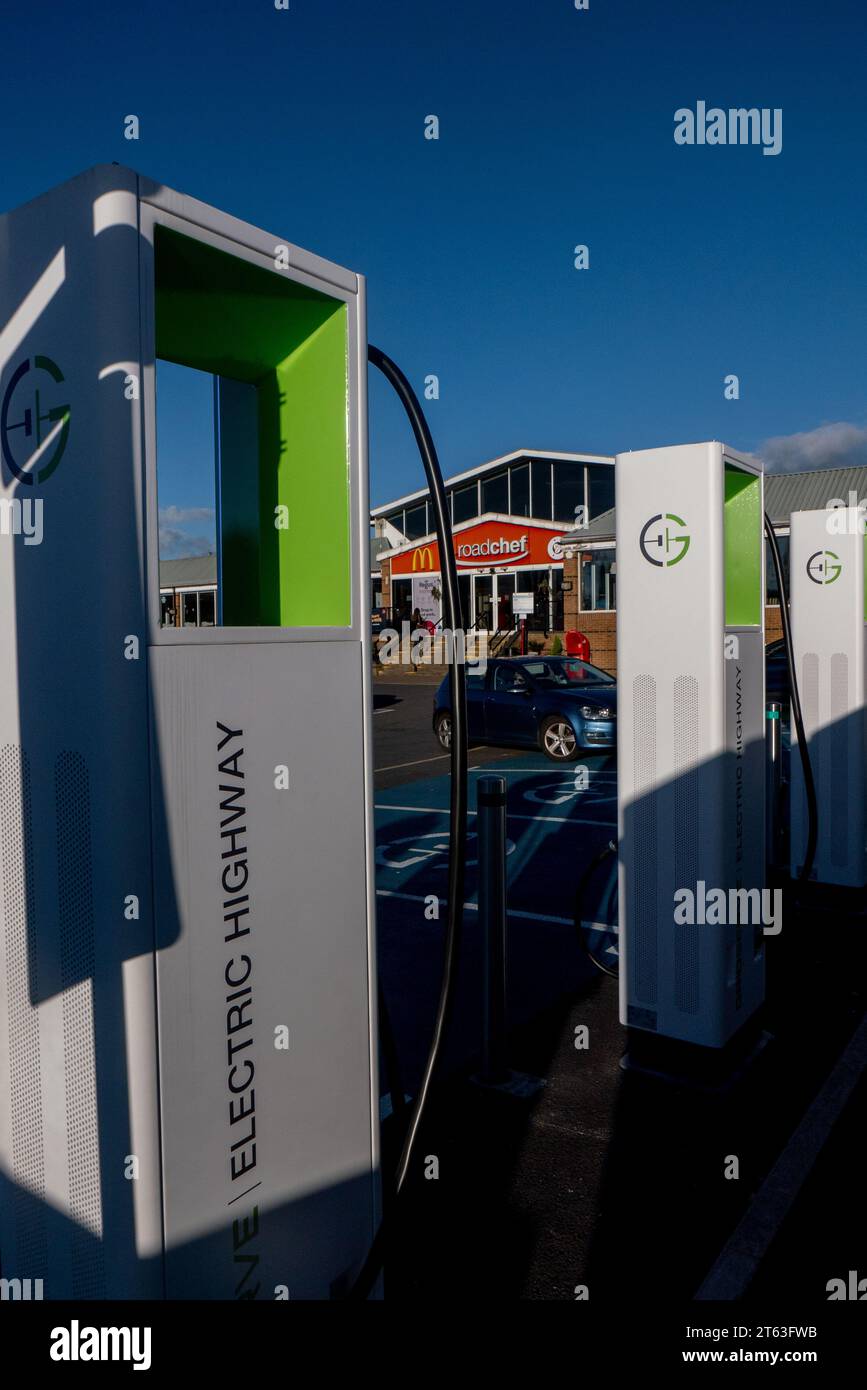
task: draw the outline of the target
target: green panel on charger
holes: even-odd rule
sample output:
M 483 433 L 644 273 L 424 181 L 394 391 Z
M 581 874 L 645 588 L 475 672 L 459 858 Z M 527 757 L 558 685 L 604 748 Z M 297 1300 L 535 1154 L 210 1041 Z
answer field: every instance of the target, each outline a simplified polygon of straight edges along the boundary
M 257 396 L 257 439 L 246 455 L 237 449 L 221 465 L 240 472 L 221 480 L 220 499 L 222 618 L 223 626 L 349 626 L 351 618 L 350 518 L 348 436 L 348 318 L 344 302 L 165 227 L 155 228 L 156 351 L 159 358 L 253 386 Z

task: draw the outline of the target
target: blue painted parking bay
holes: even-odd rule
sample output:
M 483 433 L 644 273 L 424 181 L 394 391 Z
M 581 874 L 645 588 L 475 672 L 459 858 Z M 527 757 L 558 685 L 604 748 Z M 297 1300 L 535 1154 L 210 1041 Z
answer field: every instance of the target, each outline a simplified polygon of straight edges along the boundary
M 460 983 L 448 1053 L 452 1066 L 463 1062 L 480 1044 L 482 954 L 477 906 L 476 791 L 480 777 L 502 775 L 507 784 L 507 867 L 509 1018 L 511 1026 L 528 1020 L 563 993 L 581 989 L 596 972 L 580 948 L 572 922 L 576 884 L 590 861 L 616 834 L 616 767 L 610 754 L 588 754 L 575 764 L 556 765 L 540 754 L 522 753 L 470 770 L 464 941 Z M 376 793 L 376 879 L 380 976 L 407 1073 L 404 1081 L 412 1090 L 424 1053 L 440 981 L 448 864 L 449 776 L 440 775 Z M 589 884 L 584 919 L 614 926 L 614 861 Z M 616 952 L 616 934 L 601 934 L 592 941 L 596 953 Z

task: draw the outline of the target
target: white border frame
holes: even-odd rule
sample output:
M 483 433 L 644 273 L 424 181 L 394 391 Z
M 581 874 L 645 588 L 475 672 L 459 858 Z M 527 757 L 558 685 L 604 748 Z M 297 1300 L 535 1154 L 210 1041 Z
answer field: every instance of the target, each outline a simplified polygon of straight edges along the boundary
M 148 641 L 151 646 L 236 644 L 240 643 L 360 640 L 363 632 L 362 613 L 366 611 L 367 585 L 362 604 L 358 581 L 361 527 L 363 523 L 365 544 L 362 554 L 367 567 L 369 514 L 360 514 L 359 502 L 366 489 L 359 485 L 367 470 L 366 415 L 360 407 L 367 383 L 360 376 L 361 314 L 361 284 L 354 274 L 354 293 L 331 279 L 316 276 L 293 265 L 288 271 L 276 271 L 273 261 L 275 246 L 289 244 L 200 203 L 193 203 L 198 218 L 181 217 L 142 197 L 139 202 L 140 236 L 139 280 L 141 336 L 141 399 L 144 454 L 146 592 Z M 347 305 L 347 459 L 349 478 L 350 586 L 350 625 L 343 627 L 264 627 L 162 628 L 159 622 L 159 559 L 156 438 L 155 296 L 153 273 L 155 227 L 165 227 L 277 275 L 282 275 Z M 225 232 L 244 235 L 241 241 Z M 351 274 L 342 271 L 344 281 Z

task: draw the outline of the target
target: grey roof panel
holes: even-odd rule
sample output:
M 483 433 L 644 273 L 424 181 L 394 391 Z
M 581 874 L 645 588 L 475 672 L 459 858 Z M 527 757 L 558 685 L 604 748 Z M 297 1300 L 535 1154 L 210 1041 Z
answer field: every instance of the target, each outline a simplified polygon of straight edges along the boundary
M 215 554 L 203 555 L 160 561 L 160 588 L 174 588 L 201 585 L 217 585 L 217 560 Z

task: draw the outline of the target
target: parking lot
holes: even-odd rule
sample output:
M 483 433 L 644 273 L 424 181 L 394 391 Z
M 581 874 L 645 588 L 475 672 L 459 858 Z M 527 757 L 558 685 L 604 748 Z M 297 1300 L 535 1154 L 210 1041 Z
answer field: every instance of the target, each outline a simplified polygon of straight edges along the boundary
M 826 1298 L 825 1282 L 864 1258 L 865 1225 L 861 1208 L 844 1221 L 841 1204 L 855 1187 L 863 1146 L 852 1145 L 853 1120 L 863 1081 L 827 1096 L 842 1055 L 855 1076 L 864 1039 L 857 1033 L 864 1008 L 864 922 L 850 904 L 818 899 L 771 945 L 762 1052 L 738 1085 L 714 1092 L 621 1070 L 626 1035 L 617 1020 L 617 983 L 598 972 L 581 949 L 573 924 L 574 889 L 585 867 L 616 830 L 616 765 L 611 754 L 581 755 L 589 785 L 576 788 L 575 765 L 553 765 L 540 752 L 471 748 L 465 927 L 457 994 L 441 1080 L 425 1128 L 421 1152 L 439 1159 L 439 1181 L 415 1177 L 408 1185 L 398 1248 L 390 1263 L 398 1297 L 466 1296 L 573 1299 L 585 1284 L 592 1299 L 643 1295 L 650 1301 L 695 1297 L 700 1289 L 729 1289 L 722 1297 L 797 1296 L 807 1303 Z M 448 836 L 448 762 L 430 730 L 434 683 L 424 674 L 374 682 L 379 979 L 401 1059 L 403 1090 L 412 1096 L 428 1046 L 441 975 Z M 479 778 L 494 772 L 507 783 L 509 995 L 508 1063 L 538 1087 L 523 1101 L 472 1084 L 481 1046 L 482 948 L 478 926 L 474 815 Z M 616 961 L 612 872 L 597 874 L 584 916 L 600 924 L 594 950 Z M 820 974 L 828 939 L 850 964 L 842 979 Z M 798 1171 L 798 1154 L 822 1154 L 815 1171 Z M 385 1168 L 400 1136 L 385 1122 Z M 725 1179 L 725 1159 L 738 1156 L 740 1178 Z M 588 1029 L 589 1047 L 576 1048 L 577 1028 Z
M 577 988 L 597 973 L 578 948 L 571 919 L 575 885 L 583 867 L 614 834 L 616 818 L 615 775 L 611 755 L 595 753 L 580 760 L 590 779 L 587 789 L 576 790 L 574 768 L 555 765 L 538 752 L 477 747 L 471 749 L 463 986 L 447 1055 L 452 1066 L 468 1060 L 480 1048 L 479 970 L 481 946 L 477 930 L 476 792 L 480 778 L 495 773 L 507 779 L 507 857 L 509 943 L 512 973 L 522 982 L 511 998 L 513 1023 L 533 1017 L 565 979 Z M 375 689 L 376 849 L 380 969 L 405 1062 L 407 1085 L 413 1086 L 424 1058 L 428 1034 L 414 1026 L 419 998 L 432 1010 L 440 978 L 441 926 L 425 906 L 435 895 L 444 914 L 448 859 L 449 757 L 440 751 L 431 730 L 432 685 L 378 682 Z M 598 950 L 615 951 L 617 938 L 600 934 Z M 591 915 L 604 926 L 614 919 L 603 908 Z

